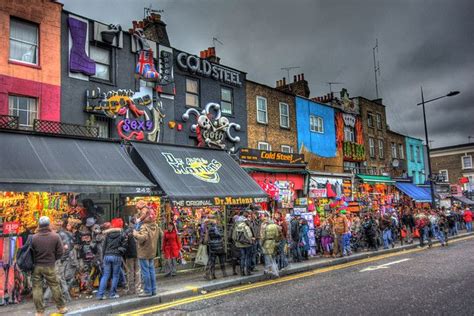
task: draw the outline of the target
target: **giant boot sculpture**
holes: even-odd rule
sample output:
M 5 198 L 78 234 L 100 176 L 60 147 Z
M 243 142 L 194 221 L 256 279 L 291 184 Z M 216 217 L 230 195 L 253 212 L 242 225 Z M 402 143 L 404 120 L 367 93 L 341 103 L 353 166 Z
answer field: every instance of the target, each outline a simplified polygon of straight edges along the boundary
M 87 38 L 87 25 L 85 22 L 69 17 L 68 22 L 72 40 L 72 47 L 70 52 L 69 61 L 69 68 L 70 72 L 79 73 L 86 75 L 91 76 L 95 75 L 96 71 L 96 66 L 95 61 L 88 57 L 85 51 L 85 45 Z

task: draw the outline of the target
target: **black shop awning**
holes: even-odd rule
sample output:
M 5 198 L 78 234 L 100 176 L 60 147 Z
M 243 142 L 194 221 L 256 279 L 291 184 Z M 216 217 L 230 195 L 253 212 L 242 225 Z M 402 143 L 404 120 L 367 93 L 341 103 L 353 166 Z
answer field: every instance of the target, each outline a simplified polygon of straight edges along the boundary
M 154 185 L 135 166 L 126 152 L 118 143 L 106 141 L 78 139 L 15 133 L 0 133 L 0 191 L 29 192 L 33 191 L 54 192 L 97 193 L 122 193 L 126 194 L 150 192 Z
M 179 147 L 171 145 L 139 143 L 133 142 L 132 158 L 144 173 L 152 177 L 169 198 L 178 205 L 189 206 L 222 205 L 248 204 L 262 202 L 267 200 L 267 195 L 260 187 L 232 158 L 226 151 L 192 147 Z

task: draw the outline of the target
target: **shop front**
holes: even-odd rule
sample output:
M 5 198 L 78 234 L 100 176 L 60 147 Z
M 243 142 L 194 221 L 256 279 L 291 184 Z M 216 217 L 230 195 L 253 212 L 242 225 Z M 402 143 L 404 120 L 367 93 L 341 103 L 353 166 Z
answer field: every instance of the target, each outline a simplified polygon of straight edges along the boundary
M 357 190 L 354 195 L 354 200 L 358 202 L 362 211 L 370 211 L 379 212 L 383 214 L 395 206 L 398 199 L 398 191 L 394 188 L 395 182 L 388 176 L 380 176 L 361 174 L 356 175 L 356 183 Z
M 205 221 L 211 215 L 217 220 L 218 224 L 223 230 L 226 238 L 234 215 L 247 209 L 252 205 L 267 202 L 267 195 L 232 158 L 227 152 L 219 150 L 193 147 L 179 147 L 171 145 L 141 143 L 133 142 L 132 146 L 131 157 L 142 172 L 151 180 L 157 184 L 162 193 L 162 211 L 160 215 L 161 224 L 174 223 L 177 228 L 183 247 L 183 259 L 188 262 L 192 262 L 195 257 L 203 236 Z
M 285 214 L 295 207 L 301 210 L 308 207 L 305 187 L 307 171 L 305 170 L 306 166 L 304 159 L 304 155 L 289 153 L 275 152 L 245 148 L 239 150 L 239 160 L 240 164 L 249 174 L 262 190 L 268 194 L 269 198 L 268 203 L 263 203 L 262 208 L 270 212 L 278 211 Z

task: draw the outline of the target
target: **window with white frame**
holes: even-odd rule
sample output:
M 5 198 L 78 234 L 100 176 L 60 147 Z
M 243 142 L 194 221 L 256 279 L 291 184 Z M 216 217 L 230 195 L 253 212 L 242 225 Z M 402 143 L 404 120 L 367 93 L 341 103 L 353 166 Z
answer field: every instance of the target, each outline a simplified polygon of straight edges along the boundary
M 263 97 L 259 96 L 258 95 L 256 100 L 257 104 L 257 122 L 263 124 L 267 124 L 268 122 L 267 102 L 267 99 Z
M 373 138 L 369 138 L 369 151 L 370 157 L 375 158 L 375 142 Z
M 199 81 L 196 79 L 190 78 L 186 78 L 186 106 L 191 107 L 199 107 Z
M 13 116 L 18 116 L 19 120 L 19 126 L 26 128 L 32 128 L 33 126 L 34 120 L 38 118 L 38 112 L 37 99 L 28 97 L 10 95 L 9 98 L 9 114 Z
M 444 182 L 449 182 L 449 177 L 448 170 L 444 169 L 445 170 L 439 170 L 439 174 L 441 177 L 441 181 Z
M 284 128 L 288 128 L 290 127 L 289 116 L 289 105 L 285 103 L 280 102 L 279 104 L 280 118 L 280 126 Z
M 344 140 L 348 142 L 355 142 L 355 137 L 354 128 L 349 126 L 344 126 Z
M 324 125 L 323 127 L 324 122 L 322 117 L 311 115 L 310 118 L 310 130 L 311 132 L 324 133 Z
M 112 80 L 111 79 L 111 51 L 108 49 L 90 45 L 89 50 L 90 51 L 89 56 L 91 59 L 95 61 L 96 65 L 96 73 L 92 77 L 108 81 Z
M 271 149 L 271 147 L 269 143 L 265 142 L 258 142 L 258 148 L 259 150 L 263 150 L 270 151 Z
M 233 105 L 232 107 L 233 101 L 233 90 L 229 88 L 225 87 L 221 87 L 221 113 L 231 115 L 233 111 Z
M 399 155 L 400 159 L 405 159 L 404 153 L 404 149 L 403 144 L 399 144 Z
M 293 148 L 291 146 L 285 145 L 281 145 L 281 152 L 286 153 L 293 153 Z
M 396 143 L 393 143 L 392 141 L 391 146 L 391 152 L 392 158 L 397 158 L 397 147 Z
M 382 118 L 381 114 L 377 113 L 376 116 L 376 124 L 378 129 L 382 129 Z
M 37 24 L 25 21 L 11 17 L 10 20 L 10 52 L 9 59 L 12 60 L 37 65 L 38 63 L 38 45 L 39 47 L 38 38 L 39 38 L 38 33 L 39 28 Z
M 466 155 L 462 157 L 462 169 L 472 169 L 472 156 L 470 155 Z
M 378 150 L 379 158 L 384 158 L 384 144 L 383 140 L 379 139 L 378 142 Z

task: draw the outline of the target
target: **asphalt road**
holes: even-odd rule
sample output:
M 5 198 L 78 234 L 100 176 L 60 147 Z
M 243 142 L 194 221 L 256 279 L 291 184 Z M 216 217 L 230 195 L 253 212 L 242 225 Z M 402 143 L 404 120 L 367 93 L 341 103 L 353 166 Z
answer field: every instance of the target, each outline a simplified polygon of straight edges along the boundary
M 186 304 L 177 305 L 161 312 L 147 311 L 147 315 L 302 315 L 314 314 L 323 315 L 455 315 L 474 315 L 474 239 L 452 243 L 447 247 L 435 247 L 428 250 L 418 251 L 351 266 L 343 269 L 331 268 L 326 271 L 309 276 L 295 274 L 290 281 L 247 289 L 234 294 L 226 294 L 224 290 L 215 292 L 216 297 Z M 126 312 L 133 314 L 141 311 L 137 310 Z

